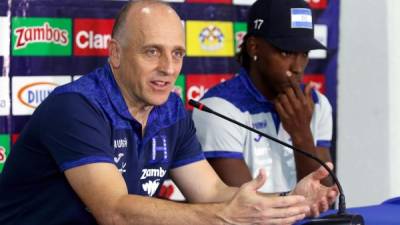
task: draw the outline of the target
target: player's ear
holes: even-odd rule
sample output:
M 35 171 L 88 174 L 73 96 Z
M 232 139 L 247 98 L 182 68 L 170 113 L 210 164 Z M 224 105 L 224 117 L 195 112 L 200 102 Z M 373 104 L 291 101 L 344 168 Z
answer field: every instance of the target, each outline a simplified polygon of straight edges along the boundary
M 250 57 L 253 58 L 258 55 L 257 52 L 257 41 L 255 37 L 253 36 L 251 36 L 247 38 L 246 43 L 247 52 Z
M 118 41 L 114 39 L 110 39 L 108 42 L 109 60 L 109 62 L 113 68 L 118 68 L 120 67 L 121 51 L 121 46 L 118 42 Z

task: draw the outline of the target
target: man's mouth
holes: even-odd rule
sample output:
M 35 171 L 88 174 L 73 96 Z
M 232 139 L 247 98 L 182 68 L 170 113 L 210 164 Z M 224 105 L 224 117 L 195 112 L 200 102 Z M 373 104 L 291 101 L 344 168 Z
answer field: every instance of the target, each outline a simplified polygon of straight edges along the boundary
M 162 87 L 161 88 L 166 86 L 171 82 L 161 81 L 151 81 L 152 84 L 158 87 Z

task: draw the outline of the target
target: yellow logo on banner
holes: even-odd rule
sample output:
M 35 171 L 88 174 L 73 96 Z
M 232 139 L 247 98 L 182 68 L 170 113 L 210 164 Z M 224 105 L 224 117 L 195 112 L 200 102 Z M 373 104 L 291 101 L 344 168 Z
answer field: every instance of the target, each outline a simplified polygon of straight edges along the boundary
M 234 56 L 234 43 L 233 26 L 232 22 L 203 21 L 187 21 L 186 24 L 187 51 L 187 56 Z

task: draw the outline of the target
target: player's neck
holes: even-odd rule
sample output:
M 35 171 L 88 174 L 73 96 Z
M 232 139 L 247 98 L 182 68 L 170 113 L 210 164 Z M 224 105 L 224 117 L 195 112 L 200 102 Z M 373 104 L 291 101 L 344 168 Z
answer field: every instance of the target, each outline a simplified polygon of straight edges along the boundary
M 276 98 L 278 94 L 271 89 L 273 88 L 268 87 L 265 85 L 265 81 L 262 79 L 262 75 L 261 75 L 255 70 L 250 69 L 249 74 L 250 79 L 255 87 L 268 101 L 272 101 Z

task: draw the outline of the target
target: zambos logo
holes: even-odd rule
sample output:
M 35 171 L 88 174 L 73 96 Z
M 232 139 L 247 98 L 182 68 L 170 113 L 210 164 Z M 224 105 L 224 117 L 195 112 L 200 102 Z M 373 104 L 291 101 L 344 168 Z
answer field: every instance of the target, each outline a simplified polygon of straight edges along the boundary
M 39 27 L 20 27 L 13 32 L 17 35 L 17 40 L 15 44 L 15 49 L 25 48 L 28 44 L 33 43 L 53 43 L 65 46 L 69 43 L 68 36 L 68 32 L 69 31 L 51 27 L 46 21 L 43 26 Z
M 1 173 L 3 169 L 4 163 L 6 161 L 9 154 L 10 144 L 10 136 L 8 135 L 0 135 L 0 173 Z
M 1 146 L 0 147 L 0 163 L 4 163 L 6 159 L 6 149 Z
M 36 108 L 53 90 L 55 88 L 59 85 L 58 84 L 50 82 L 34 82 L 36 83 L 32 83 L 25 86 L 20 89 L 17 95 L 18 100 L 24 105 L 30 108 Z
M 49 18 L 22 18 L 14 17 L 12 20 L 12 54 L 15 56 L 69 56 L 72 52 L 71 41 L 72 35 L 71 33 L 72 23 L 70 19 Z

